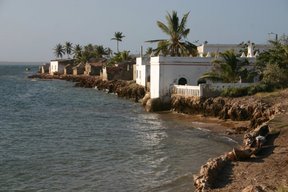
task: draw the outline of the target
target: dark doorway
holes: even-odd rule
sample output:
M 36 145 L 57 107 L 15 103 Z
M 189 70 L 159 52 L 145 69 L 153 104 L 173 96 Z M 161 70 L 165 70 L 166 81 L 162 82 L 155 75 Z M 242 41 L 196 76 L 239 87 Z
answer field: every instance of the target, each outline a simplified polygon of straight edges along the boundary
M 178 81 L 178 85 L 186 85 L 187 83 L 187 82 L 186 78 L 180 78 Z

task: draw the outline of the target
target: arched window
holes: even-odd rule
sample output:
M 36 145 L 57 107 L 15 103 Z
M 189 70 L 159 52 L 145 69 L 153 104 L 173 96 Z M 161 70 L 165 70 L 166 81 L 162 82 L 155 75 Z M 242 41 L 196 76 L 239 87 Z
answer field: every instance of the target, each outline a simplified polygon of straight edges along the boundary
M 183 78 L 183 77 L 178 80 L 178 85 L 186 85 L 187 83 L 187 82 L 186 78 Z

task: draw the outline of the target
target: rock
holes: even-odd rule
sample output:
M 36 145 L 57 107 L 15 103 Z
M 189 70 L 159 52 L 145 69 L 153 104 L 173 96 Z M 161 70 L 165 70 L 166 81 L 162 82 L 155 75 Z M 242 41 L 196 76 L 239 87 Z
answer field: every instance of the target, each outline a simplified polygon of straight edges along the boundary
M 195 191 L 200 192 L 207 190 L 212 189 L 215 184 L 216 181 L 219 173 L 223 168 L 225 166 L 229 163 L 231 158 L 234 158 L 232 157 L 227 154 L 216 158 L 208 160 L 208 162 L 202 166 L 201 167 L 199 174 L 200 175 L 195 175 L 193 176 L 194 180 L 194 185 L 196 189 Z

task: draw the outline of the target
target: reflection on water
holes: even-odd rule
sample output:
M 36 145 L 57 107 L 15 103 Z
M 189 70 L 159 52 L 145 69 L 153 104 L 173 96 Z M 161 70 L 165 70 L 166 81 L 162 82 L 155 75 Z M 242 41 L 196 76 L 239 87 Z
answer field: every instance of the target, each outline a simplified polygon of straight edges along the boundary
M 122 192 L 133 191 L 154 192 L 171 191 L 193 191 L 192 175 L 199 171 L 200 166 L 211 157 L 217 156 L 230 149 L 234 143 L 224 137 L 213 134 L 209 132 L 193 128 L 190 121 L 184 120 L 171 114 L 146 113 L 140 104 L 118 98 L 113 95 L 109 95 L 93 89 L 74 88 L 70 82 L 60 81 L 32 81 L 26 78 L 26 73 L 18 66 L 7 68 L 0 66 L 0 129 L 0 191 L 115 191 Z

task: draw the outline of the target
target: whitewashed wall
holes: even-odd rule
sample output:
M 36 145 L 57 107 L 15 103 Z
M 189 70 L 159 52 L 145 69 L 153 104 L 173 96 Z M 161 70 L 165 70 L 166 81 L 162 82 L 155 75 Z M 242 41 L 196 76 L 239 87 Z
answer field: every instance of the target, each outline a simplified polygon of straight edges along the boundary
M 147 85 L 147 80 L 150 75 L 150 62 L 149 57 L 140 57 L 136 59 L 136 83 L 138 84 L 146 87 Z
M 212 67 L 211 62 L 211 58 L 187 57 L 167 57 L 159 56 L 157 57 L 151 57 L 150 63 L 151 67 L 151 74 L 150 97 L 153 98 L 157 98 L 165 96 L 170 95 L 173 88 L 173 85 L 178 84 L 179 78 L 184 78 L 187 80 L 187 84 L 192 85 L 197 85 L 198 80 L 203 73 L 210 71 Z
M 50 68 L 49 72 L 52 76 L 54 73 L 54 72 L 58 72 L 58 61 L 51 61 L 50 64 Z
M 61 64 L 58 60 L 51 60 L 50 62 L 50 66 L 49 73 L 52 75 L 56 72 L 60 74 L 64 74 L 64 72 L 65 64 Z

